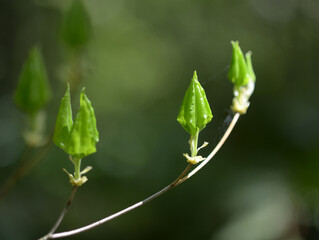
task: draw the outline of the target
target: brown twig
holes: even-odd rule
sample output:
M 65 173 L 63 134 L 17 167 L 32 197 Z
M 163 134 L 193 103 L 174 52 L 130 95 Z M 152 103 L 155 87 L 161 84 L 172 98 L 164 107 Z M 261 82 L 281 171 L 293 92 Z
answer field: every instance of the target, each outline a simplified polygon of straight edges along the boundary
M 31 153 L 32 153 L 33 147 L 29 146 L 26 145 L 21 155 L 19 163 L 17 167 L 14 171 L 9 177 L 3 184 L 0 189 L 0 200 L 5 197 L 5 196 L 9 191 L 15 184 L 19 178 L 20 178 L 23 173 L 22 169 L 23 169 L 25 165 L 28 160 Z
M 124 209 L 118 212 L 100 220 L 86 226 L 73 230 L 54 234 L 50 235 L 50 238 L 53 239 L 66 237 L 80 233 L 94 228 L 104 223 L 116 218 L 137 208 L 149 202 L 163 194 L 168 191 L 174 188 L 187 180 L 192 176 L 196 174 L 199 170 L 211 160 L 225 142 L 228 137 L 233 129 L 239 118 L 240 114 L 236 113 L 233 118 L 228 128 L 219 142 L 214 149 L 203 162 L 185 177 L 184 177 L 186 173 L 190 170 L 191 164 L 187 166 L 187 167 L 177 179 L 167 186 L 161 190 L 147 198 Z
M 41 238 L 39 239 L 42 240 L 46 240 L 51 238 L 52 234 L 54 234 L 54 233 L 59 226 L 63 219 L 67 213 L 73 200 L 76 193 L 78 187 L 76 186 L 75 186 L 72 191 L 70 195 L 66 205 L 60 215 L 55 224 L 49 232 L 48 234 Z

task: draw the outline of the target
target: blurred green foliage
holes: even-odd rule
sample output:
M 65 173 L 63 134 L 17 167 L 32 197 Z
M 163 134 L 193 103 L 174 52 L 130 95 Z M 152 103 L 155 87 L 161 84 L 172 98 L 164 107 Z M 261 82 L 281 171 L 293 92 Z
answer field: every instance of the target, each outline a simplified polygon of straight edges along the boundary
M 62 25 L 61 30 L 62 37 L 64 41 L 69 47 L 74 48 L 82 47 L 87 44 L 91 37 L 91 28 L 90 19 L 84 5 L 81 0 L 73 0 L 71 5 L 67 11 L 64 17 Z
M 88 174 L 90 180 L 80 190 L 60 230 L 71 229 L 91 222 L 121 209 L 150 195 L 173 180 L 186 166 L 181 153 L 188 151 L 188 134 L 175 122 L 176 115 L 193 70 L 197 68 L 209 102 L 214 102 L 214 123 L 207 126 L 200 139 L 208 140 L 211 146 L 203 149 L 202 156 L 206 155 L 224 130 L 232 97 L 232 86 L 226 78 L 232 52 L 229 42 L 234 39 L 239 40 L 242 48 L 253 50 L 254 69 L 258 80 L 248 113 L 240 121 L 231 136 L 213 162 L 189 182 L 140 209 L 89 232 L 76 236 L 71 239 L 207 239 L 220 240 L 249 239 L 289 240 L 293 239 L 318 240 L 319 198 L 319 138 L 318 83 L 319 43 L 319 4 L 317 0 L 246 0 L 242 1 L 174 0 L 167 1 L 119 0 L 115 1 L 89 0 L 83 2 L 92 24 L 92 39 L 85 51 L 85 59 L 78 66 L 86 70 L 81 85 L 87 87 L 87 93 L 94 105 L 100 136 L 97 152 L 89 160 L 94 169 Z M 0 123 L 0 149 L 2 154 L 0 164 L 0 182 L 4 181 L 15 168 L 24 144 L 21 138 L 24 122 L 23 115 L 16 109 L 12 100 L 22 66 L 31 47 L 40 42 L 54 98 L 47 107 L 48 117 L 47 125 L 53 127 L 68 76 L 64 70 L 70 57 L 63 47 L 60 31 L 66 13 L 73 2 L 58 0 L 5 0 L 0 3 Z M 60 212 L 71 189 L 61 168 L 72 165 L 65 158 L 65 154 L 57 148 L 52 148 L 48 156 L 0 202 L 0 239 L 36 239 L 47 232 Z M 73 108 L 78 109 L 77 102 Z
M 17 88 L 15 94 L 14 99 L 18 107 L 25 111 L 31 115 L 36 114 L 48 101 L 51 97 L 52 93 L 49 85 L 47 76 L 46 69 L 41 53 L 39 49 L 35 47 L 31 50 L 22 70 Z

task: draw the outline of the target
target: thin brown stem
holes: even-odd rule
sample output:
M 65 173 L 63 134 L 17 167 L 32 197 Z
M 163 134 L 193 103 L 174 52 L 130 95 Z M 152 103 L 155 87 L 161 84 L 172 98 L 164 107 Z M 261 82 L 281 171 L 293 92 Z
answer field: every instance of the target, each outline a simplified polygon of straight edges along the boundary
M 19 179 L 23 172 L 22 170 L 24 167 L 29 158 L 30 154 L 32 153 L 33 147 L 26 145 L 21 155 L 19 163 L 16 170 L 15 168 L 15 170 L 4 183 L 1 187 L 0 190 L 0 200 L 5 197 L 5 196 L 15 184 L 18 179 Z
M 202 163 L 186 176 L 185 176 L 192 166 L 193 165 L 189 164 L 179 177 L 174 181 L 170 184 L 161 190 L 147 198 L 128 207 L 118 212 L 100 220 L 88 225 L 74 230 L 58 233 L 53 234 L 49 237 L 52 239 L 67 237 L 73 235 L 92 229 L 104 223 L 114 219 L 139 207 L 149 202 L 163 194 L 179 185 L 187 180 L 192 176 L 197 173 L 200 169 L 210 161 L 218 151 L 224 143 L 230 134 L 238 120 L 240 115 L 239 113 L 236 113 L 233 118 L 228 128 L 219 142 L 214 149 Z
M 72 191 L 70 195 L 66 205 L 60 215 L 56 222 L 52 228 L 47 235 L 46 235 L 39 240 L 46 240 L 51 238 L 52 234 L 54 234 L 54 233 L 59 226 L 63 219 L 67 213 L 73 200 L 76 193 L 78 187 L 76 186 L 75 186 Z
M 29 161 L 25 163 L 21 171 L 22 171 L 21 177 L 27 174 L 31 171 L 33 170 L 33 168 L 37 166 L 43 158 L 47 155 L 49 151 L 51 146 L 52 146 L 52 142 L 51 141 L 52 137 L 50 137 L 46 144 L 41 147 L 41 149 L 37 150 L 39 151 L 35 153 L 33 157 L 29 159 Z
M 73 235 L 89 230 L 98 226 L 106 222 L 116 218 L 137 208 L 149 202 L 177 186 L 178 181 L 183 177 L 185 176 L 192 166 L 193 165 L 189 164 L 176 180 L 175 180 L 170 184 L 161 190 L 147 198 L 133 205 L 122 210 L 101 220 L 81 228 L 71 231 L 49 235 L 47 239 L 51 238 L 52 239 L 65 237 Z
M 33 147 L 28 147 L 27 153 L 24 153 L 19 165 L 12 175 L 8 178 L 1 188 L 0 193 L 0 199 L 2 199 L 15 185 L 20 178 L 24 176 L 31 171 L 34 167 L 38 165 L 41 160 L 46 156 L 51 145 L 51 141 L 47 141 L 36 153 L 31 154 Z
M 174 182 L 169 185 L 171 185 L 175 186 L 189 171 L 193 165 L 189 163 L 188 165 L 184 170 Z

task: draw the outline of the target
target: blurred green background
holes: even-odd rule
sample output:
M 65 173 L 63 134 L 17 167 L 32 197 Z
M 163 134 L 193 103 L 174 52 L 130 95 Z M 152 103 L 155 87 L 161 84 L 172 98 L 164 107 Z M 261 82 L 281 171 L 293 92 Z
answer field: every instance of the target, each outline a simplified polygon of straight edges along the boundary
M 195 69 L 206 91 L 214 116 L 213 120 L 200 135 L 200 142 L 207 141 L 211 144 L 201 152 L 206 156 L 225 130 L 232 97 L 232 86 L 226 76 L 231 57 L 231 40 L 238 40 L 244 52 L 251 50 L 257 81 L 248 114 L 242 117 L 225 145 L 210 164 L 188 182 L 139 209 L 90 231 L 68 239 L 199 239 L 224 240 L 319 240 L 319 95 L 319 0 L 164 0 L 158 1 L 136 0 L 89 0 L 83 1 L 89 15 L 92 28 L 92 37 L 74 60 L 74 53 L 61 40 L 61 27 L 65 13 L 71 2 L 64 0 L 0 0 L 0 152 L 0 180 L 1 186 L 17 167 L 25 143 L 21 135 L 26 126 L 26 116 L 15 107 L 13 96 L 23 64 L 32 46 L 38 45 L 42 50 L 53 92 L 53 98 L 44 110 L 47 114 L 46 131 L 48 136 L 52 132 L 60 100 L 71 77 L 74 62 L 81 73 L 79 88 L 86 85 L 86 92 L 95 109 L 100 137 L 96 153 L 83 160 L 83 166 L 90 165 L 94 168 L 88 175 L 89 180 L 78 192 L 69 212 L 58 231 L 69 230 L 95 221 L 145 198 L 173 181 L 187 165 L 181 153 L 188 152 L 188 135 L 175 120 L 185 91 Z M 72 166 L 65 153 L 53 145 L 47 156 L 28 174 L 19 180 L 15 186 L 0 202 L 0 239 L 36 239 L 48 232 L 64 206 L 71 189 L 62 167 L 72 171 Z M 72 104 L 75 112 L 78 108 L 78 90 Z

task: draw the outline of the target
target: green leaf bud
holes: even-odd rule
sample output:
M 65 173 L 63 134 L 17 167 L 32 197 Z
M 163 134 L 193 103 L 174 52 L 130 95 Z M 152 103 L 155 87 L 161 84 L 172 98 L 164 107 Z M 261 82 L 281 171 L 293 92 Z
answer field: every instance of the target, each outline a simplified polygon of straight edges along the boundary
M 72 116 L 71 104 L 70 95 L 70 88 L 69 84 L 68 84 L 66 92 L 63 98 L 62 98 L 55 126 L 55 130 L 54 132 L 53 139 L 54 143 L 62 149 L 65 150 L 65 148 L 68 143 L 70 137 L 70 133 L 72 128 L 73 123 Z
M 72 156 L 77 159 L 80 159 L 93 153 L 96 152 L 96 144 L 99 140 L 99 134 L 96 127 L 96 120 L 93 108 L 90 101 L 85 94 L 85 90 L 83 87 L 80 97 L 80 109 L 76 117 L 70 133 L 70 138 L 65 150 Z
M 233 82 L 234 86 L 234 94 L 233 103 L 231 107 L 232 110 L 241 114 L 245 114 L 250 104 L 249 99 L 252 94 L 254 90 L 256 77 L 252 66 L 251 53 L 250 51 L 245 54 L 245 58 L 240 48 L 238 41 L 233 41 L 231 42 L 233 49 L 233 54 L 231 63 L 228 75 L 228 78 Z
M 43 58 L 40 51 L 36 46 L 30 52 L 22 70 L 17 88 L 14 96 L 14 100 L 17 106 L 29 114 L 33 115 L 37 113 L 50 99 L 52 95 L 44 63 Z
M 93 108 L 90 101 L 85 94 L 84 87 L 80 96 L 80 108 L 73 124 L 72 117 L 70 98 L 70 91 L 69 86 L 61 102 L 59 111 L 56 123 L 54 135 L 53 140 L 55 144 L 61 148 L 75 159 L 80 159 L 93 153 L 96 152 L 96 144 L 99 140 L 99 134 L 96 127 L 96 120 Z
M 196 71 L 194 71 L 194 74 L 190 84 L 186 92 L 178 115 L 177 120 L 187 132 L 194 136 L 198 134 L 198 132 L 205 128 L 208 123 L 212 120 L 213 116 L 204 90 L 200 84 L 197 77 Z
M 251 78 L 254 83 L 256 79 L 255 74 L 253 69 L 251 57 L 252 53 L 251 51 L 248 51 L 245 55 L 247 68 L 247 72 L 250 77 Z
M 248 71 L 247 72 L 247 67 L 244 56 L 239 46 L 239 45 L 238 41 L 233 41 L 231 42 L 233 49 L 233 53 L 230 68 L 228 73 L 228 77 L 234 85 L 238 86 L 237 87 L 246 85 L 250 82 L 250 77 Z
M 89 15 L 84 5 L 81 0 L 73 0 L 70 9 L 67 11 L 62 24 L 62 37 L 64 41 L 69 47 L 76 48 L 80 47 L 88 43 L 91 37 L 92 33 L 92 29 Z

